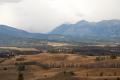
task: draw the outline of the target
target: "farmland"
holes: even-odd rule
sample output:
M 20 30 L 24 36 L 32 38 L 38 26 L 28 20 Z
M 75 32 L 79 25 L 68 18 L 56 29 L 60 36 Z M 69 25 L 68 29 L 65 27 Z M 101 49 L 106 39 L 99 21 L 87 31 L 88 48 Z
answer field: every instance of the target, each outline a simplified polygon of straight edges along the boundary
M 119 55 L 112 55 L 108 54 L 104 55 L 90 55 L 86 54 L 86 55 L 75 53 L 69 53 L 65 51 L 60 52 L 52 53 L 46 50 L 45 52 L 43 51 L 41 51 L 37 48 L 19 48 L 9 47 L 11 48 L 2 47 L 2 49 L 5 48 L 5 50 L 7 49 L 13 53 L 14 53 L 14 56 L 12 56 L 5 58 L 0 58 L 0 78 L 3 80 L 19 80 L 19 75 L 22 74 L 22 79 L 25 80 L 87 80 L 119 80 L 120 74 L 120 59 Z M 18 54 L 16 55 L 15 51 L 20 51 L 21 53 L 25 51 L 25 54 Z M 37 52 L 39 53 L 35 54 L 28 53 L 32 51 L 39 51 Z M 23 68 L 19 70 L 18 68 L 20 67 L 20 69 L 22 64 Z M 89 48 L 86 49 L 89 50 Z M 106 50 L 106 47 L 105 48 Z

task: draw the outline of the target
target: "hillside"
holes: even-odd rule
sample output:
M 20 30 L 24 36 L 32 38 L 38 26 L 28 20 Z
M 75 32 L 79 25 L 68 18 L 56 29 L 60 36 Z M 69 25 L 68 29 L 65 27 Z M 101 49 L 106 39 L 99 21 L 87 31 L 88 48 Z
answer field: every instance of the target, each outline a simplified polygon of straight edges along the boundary
M 61 35 L 48 34 L 36 33 L 32 33 L 22 30 L 14 28 L 10 26 L 4 25 L 0 25 L 0 44 L 6 45 L 5 44 L 7 45 L 8 43 L 8 45 L 11 44 L 15 43 L 13 44 L 22 43 L 20 44 L 25 43 L 33 42 L 44 41 L 64 41 L 68 39 L 65 39 L 65 37 Z
M 10 26 L 4 25 L 0 25 L 0 34 L 5 35 L 17 37 L 26 38 L 30 38 L 43 39 L 47 38 L 47 35 L 38 33 L 32 33 L 22 30 L 14 28 Z
M 24 79 L 27 80 L 118 80 L 120 79 L 116 79 L 120 77 L 120 68 L 119 70 L 120 64 L 120 57 L 119 57 L 116 59 L 108 59 L 100 61 L 96 61 L 96 57 L 98 56 L 84 56 L 76 54 L 56 54 L 44 53 L 40 53 L 42 54 L 32 55 L 22 55 L 7 59 L 4 62 L 0 63 L 0 78 L 2 78 L 2 80 L 16 80 L 18 72 L 16 70 L 17 68 L 18 67 L 13 64 L 18 63 L 26 63 L 26 68 L 24 72 Z M 43 66 L 38 64 L 42 64 L 41 63 L 45 64 L 47 63 L 51 65 L 51 67 L 49 68 L 43 68 Z M 80 64 L 82 65 L 87 64 L 88 66 L 92 65 L 97 66 L 96 68 L 92 67 L 79 66 Z M 57 65 L 61 65 L 61 67 L 57 67 Z M 7 70 L 4 70 L 4 68 L 7 68 Z M 108 65 L 111 64 L 113 65 Z M 103 65 L 104 67 L 101 66 Z M 2 76 L 5 75 L 7 76 Z M 106 57 L 108 57 L 107 55 Z
M 49 33 L 52 34 L 57 34 L 66 36 L 70 36 L 73 40 L 73 38 L 79 40 L 86 40 L 84 39 L 88 40 L 86 39 L 91 40 L 106 40 L 110 41 L 108 40 L 117 41 L 120 37 L 120 31 L 119 33 L 120 29 L 120 20 L 105 20 L 98 22 L 90 22 L 86 21 L 82 20 L 84 21 L 80 21 L 74 24 L 64 24 L 58 27 Z
M 0 44 L 11 44 L 12 42 L 16 44 L 18 41 L 18 43 L 23 42 L 27 43 L 29 42 L 44 41 L 61 42 L 61 41 L 64 42 L 79 42 L 90 43 L 103 42 L 107 43 L 105 42 L 115 42 L 119 43 L 120 41 L 119 42 L 120 36 L 120 20 L 105 20 L 98 22 L 90 22 L 83 20 L 81 21 L 80 21 L 74 24 L 64 24 L 54 29 L 54 30 L 47 34 L 37 33 L 33 33 L 18 29 L 14 28 L 10 26 L 2 25 L 0 25 Z

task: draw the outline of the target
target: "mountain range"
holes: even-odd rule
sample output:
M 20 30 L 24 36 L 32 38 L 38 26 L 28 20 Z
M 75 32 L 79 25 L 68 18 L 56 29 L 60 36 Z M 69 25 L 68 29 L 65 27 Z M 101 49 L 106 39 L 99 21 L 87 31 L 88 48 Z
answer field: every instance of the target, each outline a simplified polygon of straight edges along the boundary
M 49 41 L 64 41 L 81 42 L 102 41 L 116 41 L 118 42 L 120 38 L 120 20 L 105 20 L 98 22 L 90 22 L 83 20 L 81 21 L 80 21 L 74 24 L 63 24 L 57 27 L 49 33 L 48 34 L 34 33 L 29 32 L 22 30 L 14 28 L 10 26 L 2 25 L 0 25 L 0 44 L 10 43 L 13 42 L 13 43 L 23 41 L 41 40 L 46 41 L 44 40 Z
M 38 41 L 60 41 L 65 40 L 65 37 L 61 35 L 46 34 L 38 33 L 31 33 L 23 30 L 17 29 L 13 27 L 5 25 L 0 25 L 0 44 L 12 44 L 23 42 L 21 43 L 26 42 L 31 42 L 35 41 L 33 42 Z
M 80 21 L 74 24 L 64 24 L 56 28 L 52 31 L 51 30 L 50 34 L 58 34 L 56 35 L 60 34 L 58 35 L 70 36 L 74 39 L 81 40 L 86 40 L 84 39 L 89 40 L 87 39 L 92 40 L 112 40 L 116 41 L 116 40 L 120 39 L 120 20 L 105 20 L 97 22 L 90 22 L 83 20 L 81 21 Z

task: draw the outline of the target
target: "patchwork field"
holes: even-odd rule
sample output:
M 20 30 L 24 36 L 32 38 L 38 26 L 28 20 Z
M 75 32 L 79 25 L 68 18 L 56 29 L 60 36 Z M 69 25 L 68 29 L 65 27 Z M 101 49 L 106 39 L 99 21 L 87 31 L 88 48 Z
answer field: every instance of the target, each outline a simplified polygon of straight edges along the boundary
M 25 65 L 25 70 L 23 71 L 22 72 L 24 79 L 25 80 L 119 80 L 120 74 L 120 68 L 114 68 L 110 67 L 106 68 L 101 67 L 97 68 L 87 67 L 81 66 L 82 65 L 95 64 L 93 65 L 100 63 L 100 64 L 104 62 L 105 63 L 113 63 L 117 62 L 118 63 L 120 62 L 120 58 L 118 56 L 118 58 L 113 60 L 109 59 L 101 61 L 96 61 L 96 57 L 98 56 L 84 56 L 76 54 L 57 54 L 43 53 L 39 53 L 41 54 L 33 55 L 22 55 L 13 57 L 5 60 L 0 63 L 0 79 L 3 80 L 18 80 L 19 73 L 17 64 L 24 63 Z M 50 65 L 53 67 L 47 67 L 45 66 L 46 64 L 50 66 Z M 63 65 L 58 67 L 57 65 Z M 4 59 L 0 59 L 0 61 L 2 60 Z M 79 64 L 80 66 L 78 66 Z

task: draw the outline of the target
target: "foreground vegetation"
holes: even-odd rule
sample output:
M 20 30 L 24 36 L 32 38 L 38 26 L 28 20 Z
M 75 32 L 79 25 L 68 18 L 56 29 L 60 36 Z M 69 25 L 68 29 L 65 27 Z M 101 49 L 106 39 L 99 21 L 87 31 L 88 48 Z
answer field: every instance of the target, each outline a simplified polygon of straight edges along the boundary
M 84 48 L 86 47 L 81 48 L 75 47 L 63 47 L 65 48 L 60 47 L 45 49 L 38 48 L 38 47 L 34 49 L 32 48 L 15 48 L 15 51 L 13 48 L 15 47 L 12 47 L 12 51 L 10 47 L 8 50 L 4 49 L 3 48 L 0 52 L 0 79 L 3 80 L 120 80 L 120 62 L 119 51 L 119 47 L 106 47 L 90 47 Z M 99 54 L 103 52 L 105 54 Z M 106 52 L 107 49 L 107 54 Z M 4 52 L 4 56 L 3 54 Z

